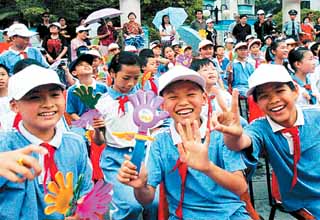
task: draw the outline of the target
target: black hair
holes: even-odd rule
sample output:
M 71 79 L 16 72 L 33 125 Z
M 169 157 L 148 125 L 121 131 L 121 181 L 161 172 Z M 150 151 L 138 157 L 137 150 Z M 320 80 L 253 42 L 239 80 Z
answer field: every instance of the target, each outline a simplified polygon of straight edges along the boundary
M 127 17 L 128 17 L 129 19 L 130 15 L 134 15 L 135 17 L 136 18 L 137 18 L 136 14 L 134 12 L 130 12 Z
M 61 19 L 64 19 L 67 23 L 67 21 L 66 17 L 60 16 L 57 20 L 57 22 L 60 22 Z
M 309 23 L 311 19 L 310 18 L 306 16 L 306 18 L 305 16 L 302 20 L 304 24 L 305 20 L 305 19 L 309 19 Z
M 3 68 L 7 73 L 9 76 L 9 68 L 3 64 L 0 64 L 0 68 Z
M 214 48 L 214 56 L 216 56 L 217 49 L 220 48 L 224 48 L 224 46 L 222 45 L 215 45 Z
M 277 39 L 273 41 L 272 42 L 268 48 L 267 46 L 265 57 L 267 62 L 274 61 L 274 55 L 272 51 L 277 49 L 279 47 L 280 43 L 285 43 L 285 40 L 283 39 Z
M 310 49 L 314 56 L 318 56 L 317 52 L 318 54 L 318 49 L 320 45 L 320 42 L 316 42 L 318 43 L 314 43 L 311 47 Z
M 252 94 L 254 102 L 258 103 L 257 102 L 258 98 L 259 93 L 258 95 L 257 88 L 260 86 L 258 86 L 253 90 Z M 296 90 L 296 88 L 293 82 L 286 82 L 284 83 L 280 82 L 276 82 L 280 84 L 284 84 L 288 85 L 291 90 L 294 91 Z
M 49 12 L 45 11 L 47 12 L 43 12 L 41 15 L 41 17 L 44 17 L 46 15 L 50 16 Z
M 173 50 L 172 46 L 168 45 L 165 45 L 162 49 L 162 53 L 164 57 L 165 55 L 165 49 L 169 47 L 170 48 Z
M 113 57 L 109 66 L 110 72 L 116 73 L 122 70 L 122 65 L 127 65 L 134 66 L 132 65 L 139 66 L 141 69 L 141 62 L 139 56 L 131 52 L 125 51 L 121 51 L 121 52 Z
M 202 67 L 209 65 L 211 63 L 216 67 L 215 63 L 211 60 L 207 58 L 203 58 L 205 59 L 193 59 L 189 68 L 195 71 L 199 71 Z
M 170 22 L 170 18 L 169 15 L 163 15 L 162 17 L 162 21 L 161 26 L 164 28 L 162 29 L 166 29 L 165 25 L 164 18 L 167 17 L 169 18 L 169 24 L 172 24 Z
M 44 67 L 41 63 L 34 59 L 28 58 L 24 59 L 23 59 L 17 62 L 16 63 L 13 68 L 13 74 L 17 74 L 15 73 L 19 72 L 25 68 L 29 66 L 35 64 L 33 65 L 37 65 L 41 67 Z
M 147 65 L 149 57 L 150 58 L 154 58 L 154 54 L 152 50 L 150 49 L 144 48 L 146 49 L 142 49 L 139 54 L 140 62 L 141 60 L 141 64 L 144 68 Z
M 297 71 L 297 69 L 295 65 L 295 62 L 301 61 L 304 57 L 305 53 L 311 51 L 304 47 L 298 47 L 294 49 L 289 52 L 288 58 L 291 68 L 295 71 Z
M 203 13 L 204 12 L 200 9 L 196 9 L 195 11 L 195 15 L 199 12 Z
M 240 17 L 241 20 L 243 17 L 249 18 L 248 17 L 246 14 L 241 14 Z

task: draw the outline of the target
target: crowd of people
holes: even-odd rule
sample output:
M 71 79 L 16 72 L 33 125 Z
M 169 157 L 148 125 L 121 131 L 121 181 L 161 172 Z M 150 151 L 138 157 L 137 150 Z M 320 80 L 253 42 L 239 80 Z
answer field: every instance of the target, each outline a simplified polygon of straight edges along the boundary
M 257 11 L 258 18 L 254 25 L 255 36 L 248 25 L 246 15 L 236 16 L 235 23 L 230 25 L 229 34 L 222 45 L 218 42 L 213 19 L 204 20 L 201 9 L 196 11 L 196 18 L 190 26 L 197 30 L 205 29 L 208 37 L 202 40 L 197 48 L 175 41 L 176 29 L 170 22 L 170 15 L 164 15 L 159 30 L 160 38 L 151 42 L 148 48 L 141 49 L 138 43 L 143 31 L 133 12 L 128 15 L 129 21 L 123 25 L 124 41 L 129 44 L 122 48 L 117 42 L 118 37 L 111 21 L 102 21 L 98 31 L 99 45 L 90 45 L 89 28 L 83 24 L 75 29 L 76 37 L 72 39 L 72 33 L 63 17 L 50 24 L 48 12 L 42 15 L 43 23 L 37 28 L 44 52 L 30 46 L 30 38 L 36 34 L 20 23 L 12 24 L 3 34 L 8 37 L 7 46 L 0 55 L 0 195 L 1 219 L 25 220 L 36 219 L 65 219 L 61 213 L 46 214 L 44 197 L 49 180 L 55 180 L 56 171 L 73 172 L 73 184 L 82 173 L 84 177 L 79 193 L 82 198 L 89 192 L 95 182 L 101 179 L 112 184 L 113 190 L 108 218 L 113 219 L 222 219 L 241 220 L 258 219 L 245 198 L 248 193 L 247 181 L 252 176 L 260 156 L 264 154 L 269 160 L 276 175 L 283 208 L 289 212 L 309 213 L 316 219 L 320 218 L 320 158 L 320 131 L 317 125 L 320 120 L 320 60 L 319 21 L 313 26 L 314 18 L 306 17 L 301 25 L 296 21 L 297 11 L 293 9 L 288 12 L 291 20 L 284 25 L 284 33 L 280 37 L 273 34 L 276 27 L 269 14 L 266 20 L 262 9 Z M 127 97 L 141 91 L 150 91 L 163 98 L 163 103 L 155 114 L 168 113 L 169 117 L 156 124 L 147 132 L 155 139 L 146 142 L 146 152 L 140 171 L 130 160 L 136 144 L 135 139 L 115 134 L 123 132 L 137 133 L 139 128 L 134 120 L 135 108 Z M 99 113 L 83 126 L 76 125 L 94 109 Z M 77 214 L 67 219 L 80 219 Z M 128 45 L 134 40 L 138 45 Z

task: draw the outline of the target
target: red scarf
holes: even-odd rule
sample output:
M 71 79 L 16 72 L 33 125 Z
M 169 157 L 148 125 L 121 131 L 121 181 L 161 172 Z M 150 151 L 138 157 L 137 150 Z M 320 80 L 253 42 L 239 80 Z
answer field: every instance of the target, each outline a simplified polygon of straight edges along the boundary
M 125 114 L 125 103 L 129 101 L 128 97 L 126 96 L 122 96 L 124 97 L 119 97 L 118 100 L 119 105 L 118 110 L 118 114 L 122 114 L 121 113 Z
M 20 51 L 19 54 L 20 55 L 24 56 L 23 57 L 23 59 L 27 59 L 28 57 L 27 53 L 24 51 Z
M 48 155 L 47 153 L 44 157 L 44 169 L 45 171 L 43 183 L 44 191 L 45 194 L 47 194 L 46 184 L 48 175 L 48 172 L 50 172 L 51 180 L 55 181 L 55 175 L 58 171 L 57 167 L 54 160 L 54 155 L 56 148 L 51 145 L 47 143 L 42 143 L 41 146 L 45 147 L 48 151 Z
M 291 189 L 289 190 L 292 190 L 296 184 L 298 175 L 297 165 L 300 159 L 301 153 L 300 140 L 298 127 L 296 125 L 295 127 L 287 128 L 286 128 L 280 131 L 283 133 L 290 133 L 292 137 L 293 141 L 294 151 L 293 157 L 294 161 L 293 168 L 293 178 L 291 184 Z

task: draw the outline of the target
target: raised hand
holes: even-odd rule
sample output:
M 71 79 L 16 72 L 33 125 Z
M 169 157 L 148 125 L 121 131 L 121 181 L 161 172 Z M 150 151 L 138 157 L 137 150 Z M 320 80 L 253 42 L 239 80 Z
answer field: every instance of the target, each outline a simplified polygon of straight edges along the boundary
M 213 113 L 212 121 L 212 125 L 213 129 L 219 131 L 223 133 L 232 135 L 236 136 L 240 136 L 242 134 L 242 130 L 243 130 L 240 123 L 240 115 L 239 111 L 238 100 L 239 93 L 235 88 L 232 93 L 232 99 L 231 110 L 223 109 L 223 112 L 219 113 Z
M 81 85 L 74 90 L 74 94 L 78 96 L 83 103 L 88 107 L 92 109 L 94 109 L 98 101 L 101 96 L 101 93 L 98 93 L 95 95 L 94 96 L 93 87 L 90 87 L 92 86 L 86 87 L 85 85 Z
M 147 182 L 147 171 L 144 165 L 144 163 L 141 167 L 139 174 L 138 174 L 136 166 L 130 161 L 130 156 L 126 155 L 125 154 L 125 159 L 126 159 L 122 164 L 118 173 L 117 177 L 118 181 L 122 183 L 130 186 L 134 188 L 141 188 L 145 186 Z
M 70 203 L 73 197 L 73 175 L 70 171 L 66 175 L 66 184 L 63 175 L 60 171 L 56 173 L 55 178 L 56 182 L 53 181 L 48 184 L 48 189 L 50 193 L 46 194 L 44 200 L 45 202 L 50 204 L 50 205 L 46 207 L 44 211 L 46 215 L 49 215 L 55 212 L 61 213 L 61 214 L 65 215 L 70 207 Z
M 160 111 L 162 112 L 157 112 L 157 110 L 162 103 L 163 102 L 163 98 L 159 96 L 155 96 L 155 94 L 151 91 L 143 92 L 145 91 L 139 90 L 138 92 L 132 95 L 128 96 L 129 100 L 132 104 L 134 107 L 133 117 L 135 124 L 139 127 L 138 132 L 141 134 L 145 134 L 147 133 L 147 129 L 152 127 L 158 123 L 161 120 L 169 116 L 167 112 Z
M 99 215 L 106 213 L 108 211 L 109 203 L 111 202 L 112 198 L 110 194 L 112 189 L 112 185 L 110 184 L 105 183 L 103 180 L 99 180 L 95 185 L 91 191 L 90 193 L 89 193 L 84 197 L 82 202 L 78 204 L 76 212 L 78 216 L 82 219 L 99 220 Z
M 178 149 L 181 161 L 185 163 L 190 167 L 197 170 L 204 172 L 209 168 L 210 162 L 208 156 L 208 148 L 210 140 L 210 135 L 208 130 L 206 131 L 206 135 L 204 143 L 202 143 L 199 126 L 197 121 L 193 121 L 192 124 L 188 118 L 185 125 L 185 130 L 179 122 L 177 129 L 180 135 L 182 140 L 182 144 L 178 144 Z

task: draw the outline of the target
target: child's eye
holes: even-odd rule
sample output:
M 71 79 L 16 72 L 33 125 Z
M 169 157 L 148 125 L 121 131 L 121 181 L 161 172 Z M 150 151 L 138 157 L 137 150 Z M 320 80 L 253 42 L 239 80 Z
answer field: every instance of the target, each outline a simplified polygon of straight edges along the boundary
M 32 95 L 27 97 L 26 96 L 26 100 L 35 100 L 40 99 L 40 96 Z
M 258 96 L 259 101 L 260 100 L 267 99 L 268 95 L 266 94 L 262 94 Z
M 187 95 L 193 97 L 191 96 L 195 96 L 195 93 L 188 93 Z
M 134 80 L 138 80 L 140 78 L 138 77 L 134 77 Z
M 121 78 L 124 80 L 129 80 L 131 78 L 125 77 Z
M 173 100 L 177 98 L 177 96 L 169 96 L 168 99 Z

